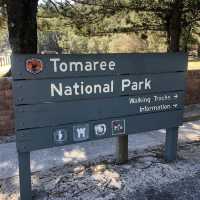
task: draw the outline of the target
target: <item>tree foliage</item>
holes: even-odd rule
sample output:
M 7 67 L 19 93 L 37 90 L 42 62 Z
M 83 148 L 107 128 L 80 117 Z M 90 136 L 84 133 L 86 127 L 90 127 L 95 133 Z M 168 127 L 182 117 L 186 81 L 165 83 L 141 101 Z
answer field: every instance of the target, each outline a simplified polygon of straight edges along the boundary
M 182 37 L 184 39 L 184 33 L 190 32 L 190 29 L 197 26 L 197 21 L 200 21 L 200 4 L 199 0 L 100 0 L 66 0 L 61 2 L 59 1 L 48 0 L 46 5 L 51 12 L 58 13 L 70 23 L 78 29 L 80 33 L 91 36 L 102 35 L 110 33 L 123 33 L 153 31 L 161 31 L 165 32 L 169 50 L 175 51 L 179 51 Z
M 39 4 L 37 17 L 38 35 L 38 49 L 40 50 L 45 48 L 52 49 L 59 51 L 61 47 L 64 52 L 72 53 L 73 52 L 97 52 L 101 51 L 106 52 L 114 51 L 114 46 L 120 51 L 117 41 L 124 44 L 127 43 L 128 51 L 144 51 L 145 48 L 148 51 L 162 51 L 166 48 L 163 47 L 165 41 L 170 51 L 187 50 L 190 44 L 199 42 L 200 0 L 61 0 L 43 0 L 43 4 Z M 21 46 L 20 49 L 24 51 L 29 51 L 29 48 L 34 49 L 35 53 L 36 45 L 37 37 L 35 34 L 36 26 L 35 22 L 30 24 L 31 16 L 36 21 L 35 15 L 37 11 L 37 0 L 21 0 L 17 1 L 9 0 L 0 0 L 0 26 L 1 38 L 6 32 L 7 17 L 5 11 L 10 11 L 8 19 L 11 45 L 15 45 Z M 19 29 L 13 31 L 12 24 L 13 20 Z M 9 4 L 16 9 L 9 10 Z M 24 27 L 27 27 L 27 36 L 24 32 Z M 122 38 L 127 41 L 122 43 Z M 32 31 L 34 38 L 30 36 Z M 32 43 L 33 47 L 30 47 L 29 43 Z M 17 34 L 12 36 L 12 32 Z M 125 51 L 125 47 L 120 49 Z M 160 42 L 156 42 L 159 38 Z M 23 17 L 22 13 L 26 14 Z M 29 41 L 31 37 L 32 41 Z

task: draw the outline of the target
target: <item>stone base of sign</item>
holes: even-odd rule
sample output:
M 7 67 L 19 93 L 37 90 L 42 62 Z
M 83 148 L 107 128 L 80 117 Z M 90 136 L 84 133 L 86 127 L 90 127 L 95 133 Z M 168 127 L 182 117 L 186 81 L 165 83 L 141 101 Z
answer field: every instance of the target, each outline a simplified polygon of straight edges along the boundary
M 200 102 L 200 70 L 190 70 L 192 71 L 188 71 L 187 78 L 187 84 L 186 97 L 185 101 L 186 105 L 195 104 L 199 104 Z
M 0 78 L 0 116 L 0 136 L 5 136 L 10 135 L 14 133 L 14 119 L 13 104 L 12 89 L 11 82 L 9 79 L 5 78 Z

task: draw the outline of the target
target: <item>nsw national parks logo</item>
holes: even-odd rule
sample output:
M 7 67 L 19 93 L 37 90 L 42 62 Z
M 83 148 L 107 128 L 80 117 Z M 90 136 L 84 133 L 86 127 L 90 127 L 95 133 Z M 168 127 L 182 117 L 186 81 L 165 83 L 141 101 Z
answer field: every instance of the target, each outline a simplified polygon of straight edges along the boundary
M 40 59 L 32 58 L 27 60 L 26 61 L 26 70 L 31 73 L 33 74 L 37 74 L 43 71 L 44 67 L 43 63 Z

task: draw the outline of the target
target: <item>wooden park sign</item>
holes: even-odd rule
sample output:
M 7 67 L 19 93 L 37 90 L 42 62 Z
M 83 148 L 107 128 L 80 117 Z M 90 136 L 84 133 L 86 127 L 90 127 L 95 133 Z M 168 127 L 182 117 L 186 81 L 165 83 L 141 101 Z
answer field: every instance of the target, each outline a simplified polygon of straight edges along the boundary
M 183 103 L 185 87 L 185 79 L 187 64 L 187 56 L 182 53 L 170 53 L 168 54 L 101 54 L 79 55 L 13 55 L 12 60 L 12 67 L 14 100 L 15 108 L 17 147 L 19 155 L 19 162 L 21 193 L 21 199 L 26 200 L 31 199 L 30 156 L 30 152 L 39 149 L 82 142 L 87 141 L 154 130 L 164 128 L 167 130 L 166 138 L 165 155 L 166 160 L 174 160 L 176 156 L 176 150 L 178 131 L 178 127 L 182 124 L 183 112 Z

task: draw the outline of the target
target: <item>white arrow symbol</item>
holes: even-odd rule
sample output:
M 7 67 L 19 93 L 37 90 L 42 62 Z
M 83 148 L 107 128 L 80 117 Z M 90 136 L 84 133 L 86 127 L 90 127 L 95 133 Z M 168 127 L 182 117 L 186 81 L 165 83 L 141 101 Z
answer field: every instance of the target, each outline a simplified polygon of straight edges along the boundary
M 178 104 L 173 104 L 173 107 L 176 108 L 177 108 Z
M 177 94 L 173 96 L 175 97 L 173 98 L 178 98 L 178 94 Z

